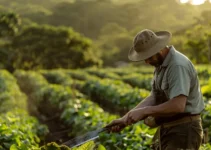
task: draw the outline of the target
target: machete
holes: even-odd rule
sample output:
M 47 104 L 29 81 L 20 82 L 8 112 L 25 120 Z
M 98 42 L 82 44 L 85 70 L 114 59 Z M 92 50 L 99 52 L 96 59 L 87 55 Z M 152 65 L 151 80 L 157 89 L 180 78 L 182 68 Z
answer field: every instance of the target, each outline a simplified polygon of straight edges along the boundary
M 97 139 L 99 137 L 99 133 L 106 131 L 110 130 L 109 129 L 105 127 L 103 128 L 92 131 L 89 132 L 81 136 L 76 137 L 70 140 L 65 142 L 66 143 L 62 143 L 62 144 L 67 146 L 71 148 L 79 146 L 89 141 Z

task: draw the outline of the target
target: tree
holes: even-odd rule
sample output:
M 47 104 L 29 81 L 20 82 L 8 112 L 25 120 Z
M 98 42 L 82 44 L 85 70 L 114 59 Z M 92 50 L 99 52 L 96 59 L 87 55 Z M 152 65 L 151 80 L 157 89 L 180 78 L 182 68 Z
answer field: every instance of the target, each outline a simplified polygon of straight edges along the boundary
M 184 51 L 189 54 L 187 54 L 193 61 L 194 62 L 198 64 L 201 63 L 208 63 L 209 61 L 209 55 L 208 39 L 211 34 L 210 25 L 196 25 L 195 27 L 186 31 L 185 35 L 187 39 L 187 41 L 184 45 Z
M 205 10 L 207 11 L 203 11 L 201 14 L 202 22 L 208 24 L 206 23 L 211 23 L 211 10 Z
M 13 36 L 18 32 L 18 28 L 21 22 L 21 20 L 17 14 L 13 13 L 6 13 L 4 14 L 0 14 L 0 35 L 1 39 L 3 37 L 9 37 Z
M 110 23 L 106 25 L 102 28 L 100 33 L 101 33 L 96 43 L 98 47 L 102 52 L 102 56 L 103 64 L 106 66 L 113 66 L 116 62 L 121 61 L 128 61 L 128 59 L 127 55 L 132 43 L 132 38 L 126 29 L 122 27 L 115 23 Z
M 13 39 L 11 46 L 16 56 L 12 63 L 13 63 L 14 68 L 21 69 L 36 69 L 41 68 L 45 69 L 60 68 L 71 68 L 86 67 L 92 65 L 98 65 L 101 63 L 99 58 L 92 48 L 92 43 L 89 39 L 84 37 L 78 33 L 77 33 L 70 28 L 62 27 L 55 27 L 47 25 L 40 26 L 31 26 L 26 28 L 18 35 Z
M 14 36 L 18 33 L 21 22 L 20 16 L 14 13 L 3 13 L 1 14 L 0 15 L 0 52 L 1 68 L 6 68 L 11 72 L 13 72 L 13 68 L 11 65 L 11 60 L 14 56 L 14 55 L 9 47 L 11 41 Z

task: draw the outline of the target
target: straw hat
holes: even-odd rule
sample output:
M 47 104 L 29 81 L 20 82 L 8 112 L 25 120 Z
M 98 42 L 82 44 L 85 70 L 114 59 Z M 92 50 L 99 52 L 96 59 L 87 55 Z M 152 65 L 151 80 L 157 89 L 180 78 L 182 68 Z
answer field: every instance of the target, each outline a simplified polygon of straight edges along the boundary
M 144 30 L 143 30 L 136 35 L 133 42 L 133 46 L 130 50 L 128 54 L 128 58 L 132 61 L 141 61 L 146 59 L 156 54 L 157 53 L 167 45 L 170 40 L 171 36 L 171 33 L 167 31 L 164 31 L 154 32 L 150 30 L 146 29 Z

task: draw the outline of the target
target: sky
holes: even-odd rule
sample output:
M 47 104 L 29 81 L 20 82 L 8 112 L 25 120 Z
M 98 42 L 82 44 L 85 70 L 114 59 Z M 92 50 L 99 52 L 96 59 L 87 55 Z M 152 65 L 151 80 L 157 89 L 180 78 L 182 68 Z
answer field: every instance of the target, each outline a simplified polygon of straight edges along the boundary
M 211 0 L 180 0 L 181 3 L 189 3 L 193 5 L 200 5 L 204 3 L 205 1 L 209 1 L 211 4 Z

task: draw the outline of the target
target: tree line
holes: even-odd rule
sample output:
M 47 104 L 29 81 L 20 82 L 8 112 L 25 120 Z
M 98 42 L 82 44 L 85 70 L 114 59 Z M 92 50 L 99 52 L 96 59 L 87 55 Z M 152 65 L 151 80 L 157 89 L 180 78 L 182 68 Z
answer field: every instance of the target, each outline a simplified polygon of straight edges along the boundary
M 42 1 L 37 1 L 29 0 L 25 1 L 21 0 L 14 1 L 0 0 L 0 46 L 1 68 L 6 68 L 10 70 L 21 69 L 34 69 L 71 68 L 79 68 L 91 66 L 113 66 L 119 61 L 128 62 L 127 54 L 132 44 L 133 38 L 137 32 L 145 28 L 151 29 L 155 31 L 162 30 L 169 30 L 174 34 L 171 42 L 178 50 L 183 52 L 192 59 L 194 63 L 209 63 L 211 56 L 210 51 L 210 43 L 211 31 L 210 26 L 211 15 L 210 3 L 205 3 L 204 5 L 196 7 L 191 5 L 181 5 L 175 1 L 156 0 L 158 1 L 150 0 L 146 1 L 142 0 L 135 0 L 131 2 L 120 3 L 109 0 L 82 0 L 72 1 L 64 0 L 60 2 L 54 0 Z

